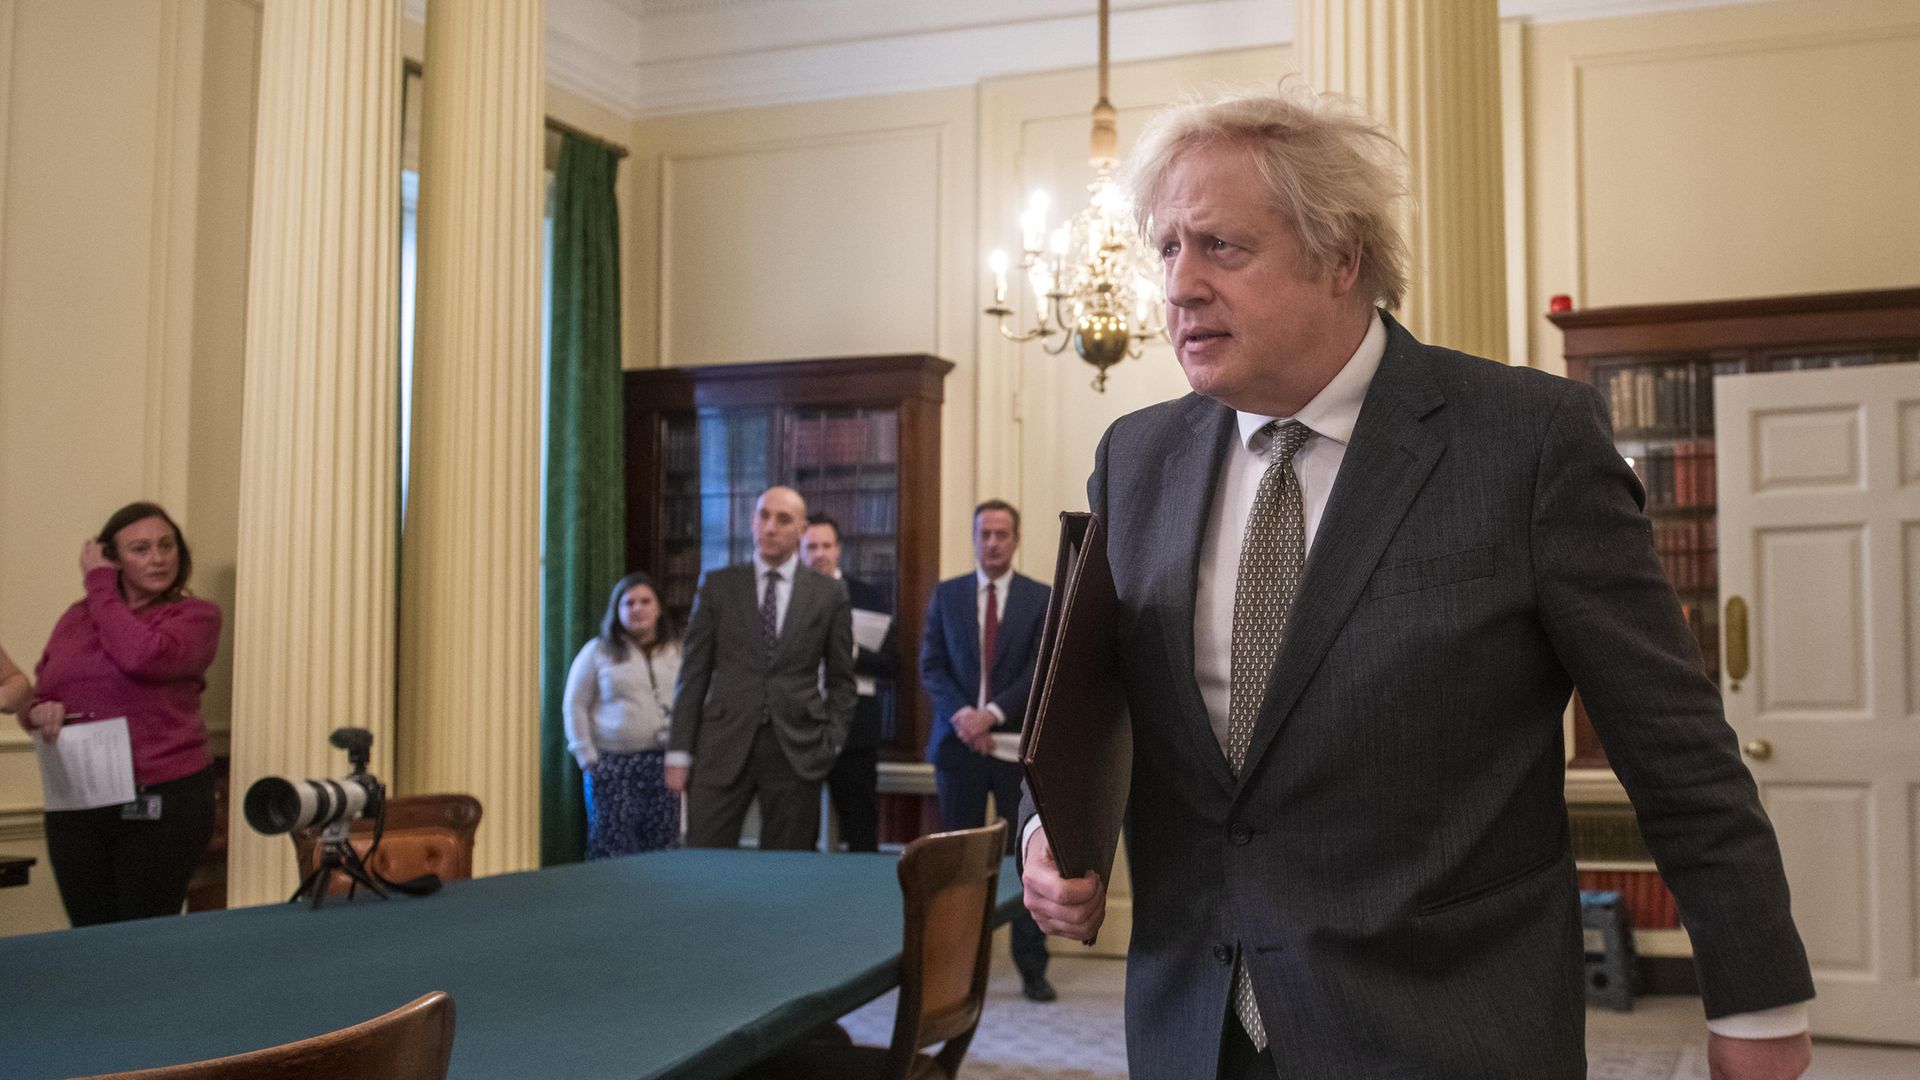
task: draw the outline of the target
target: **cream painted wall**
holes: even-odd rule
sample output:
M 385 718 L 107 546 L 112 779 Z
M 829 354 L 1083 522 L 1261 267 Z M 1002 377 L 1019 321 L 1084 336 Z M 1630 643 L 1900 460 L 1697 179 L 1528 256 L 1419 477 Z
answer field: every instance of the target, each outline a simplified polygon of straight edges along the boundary
M 8 0 L 0 9 L 0 72 L 8 88 L 0 140 L 0 466 L 0 639 L 23 666 L 33 665 L 59 612 L 79 597 L 78 546 L 117 506 L 137 498 L 158 499 L 177 516 L 195 548 L 195 591 L 230 610 L 233 593 L 247 217 L 257 4 L 248 0 L 179 0 L 131 5 L 109 0 Z M 39 855 L 38 780 L 26 738 L 10 722 L 0 727 L 0 840 L 12 849 Z M 0 934 L 65 925 L 44 862 L 29 889 L 0 890 Z M 205 714 L 218 739 L 225 738 L 231 682 L 230 649 L 224 646 L 209 679 Z
M 1531 326 L 1527 354 L 1536 366 L 1562 371 L 1560 333 L 1543 318 L 1549 296 L 1566 292 L 1581 307 L 1920 285 L 1920 21 L 1920 7 L 1909 0 L 1793 0 L 1632 18 L 1538 25 L 1524 30 L 1526 192 L 1508 192 L 1527 204 L 1526 280 Z
M 1084 506 L 1084 481 L 1099 434 L 1114 416 L 1186 390 L 1165 346 L 1113 370 L 1106 395 L 1092 393 L 1084 364 L 1001 342 L 978 312 L 987 299 L 985 252 L 1017 243 L 1012 230 L 1028 188 L 1047 187 L 1062 208 L 1092 176 L 1084 155 L 1094 72 L 1083 68 L 982 82 L 969 102 L 958 90 L 644 120 L 634 126 L 641 217 L 631 220 L 643 275 L 628 281 L 643 334 L 628 363 L 643 366 L 928 349 L 954 360 L 944 421 L 942 573 L 966 569 L 968 512 L 978 497 L 1007 496 L 1029 515 L 1020 568 L 1042 578 L 1050 572 L 1056 511 Z M 1792 0 L 1631 17 L 1502 26 L 1511 351 L 1518 360 L 1558 372 L 1560 337 L 1543 316 L 1550 295 L 1567 291 L 1583 306 L 1920 284 L 1920 199 L 1920 11 L 1908 0 Z M 1123 147 L 1153 108 L 1190 90 L 1223 84 L 1268 84 L 1292 69 L 1291 49 L 1273 48 L 1116 66 L 1112 79 Z
M 945 384 L 942 466 L 942 567 L 967 566 L 966 525 L 975 490 L 975 277 L 979 259 L 973 221 L 977 136 L 975 94 L 967 88 L 846 101 L 642 120 L 631 139 L 639 216 L 627 220 L 646 257 L 630 283 L 634 321 L 644 332 L 627 361 L 637 367 L 888 353 L 933 353 L 956 363 Z
M 0 0 L 0 339 L 0 522 L 0 641 L 21 666 L 31 669 L 59 612 L 79 596 L 79 545 L 120 503 L 156 497 L 178 516 L 195 549 L 195 590 L 232 613 L 237 527 L 246 278 L 259 0 Z M 64 927 L 41 836 L 38 781 L 29 744 L 9 717 L 0 723 L 0 849 L 40 857 L 29 888 L 0 890 L 0 935 Z M 630 123 L 563 90 L 549 90 L 548 114 L 617 144 L 628 141 Z M 204 712 L 217 740 L 225 739 L 231 698 L 231 640 L 226 639 L 209 680 Z M 620 196 L 623 221 L 631 216 L 634 172 L 623 162 Z M 405 26 L 409 56 L 420 57 L 420 28 Z M 629 228 L 625 246 L 629 282 L 634 245 Z

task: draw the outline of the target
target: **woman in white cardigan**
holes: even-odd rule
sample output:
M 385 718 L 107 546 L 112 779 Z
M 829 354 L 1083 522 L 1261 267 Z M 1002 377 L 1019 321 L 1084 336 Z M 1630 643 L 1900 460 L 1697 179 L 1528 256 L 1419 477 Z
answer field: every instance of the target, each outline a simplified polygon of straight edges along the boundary
M 640 572 L 623 577 L 613 588 L 599 634 L 584 645 L 571 666 L 564 694 L 565 725 L 569 748 L 584 774 L 588 826 L 587 859 L 669 848 L 677 844 L 680 824 L 679 796 L 665 788 L 664 759 L 674 691 L 681 662 L 680 643 L 651 580 Z

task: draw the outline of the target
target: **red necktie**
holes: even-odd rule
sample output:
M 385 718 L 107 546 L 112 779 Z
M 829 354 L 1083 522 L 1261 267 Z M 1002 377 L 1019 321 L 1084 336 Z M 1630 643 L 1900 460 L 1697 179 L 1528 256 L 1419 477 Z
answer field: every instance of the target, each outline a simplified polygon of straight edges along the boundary
M 987 586 L 982 643 L 980 706 L 984 708 L 991 699 L 991 674 L 998 630 L 998 608 L 995 582 L 990 581 Z

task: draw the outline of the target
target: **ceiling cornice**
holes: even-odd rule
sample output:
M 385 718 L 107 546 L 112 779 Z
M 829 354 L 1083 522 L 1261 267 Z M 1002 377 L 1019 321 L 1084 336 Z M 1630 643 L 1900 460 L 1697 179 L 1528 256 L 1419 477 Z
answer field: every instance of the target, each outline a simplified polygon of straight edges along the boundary
M 862 0 L 546 0 L 547 74 L 551 82 L 628 118 L 972 85 L 984 79 L 1093 65 L 1095 22 L 1094 0 Z M 1113 0 L 1112 51 L 1116 63 L 1288 43 L 1295 33 L 1295 0 Z M 1651 14 L 1761 0 L 1500 0 L 1501 17 L 1553 22 Z M 421 18 L 428 0 L 404 0 L 408 17 Z

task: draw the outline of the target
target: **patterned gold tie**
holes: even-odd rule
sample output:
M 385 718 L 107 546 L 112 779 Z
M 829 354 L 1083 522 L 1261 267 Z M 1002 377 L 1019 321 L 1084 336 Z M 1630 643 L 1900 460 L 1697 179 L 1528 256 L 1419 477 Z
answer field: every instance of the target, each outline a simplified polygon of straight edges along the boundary
M 1293 458 L 1313 432 L 1299 421 L 1272 421 L 1260 433 L 1271 437 L 1269 459 L 1246 523 L 1236 587 L 1232 629 L 1230 697 L 1227 739 L 1227 759 L 1236 777 L 1243 768 L 1270 674 L 1284 638 L 1285 627 L 1304 566 L 1304 510 L 1301 489 L 1292 467 Z M 1268 1042 L 1248 971 L 1242 962 L 1236 962 L 1232 1004 L 1255 1048 L 1264 1050 Z

